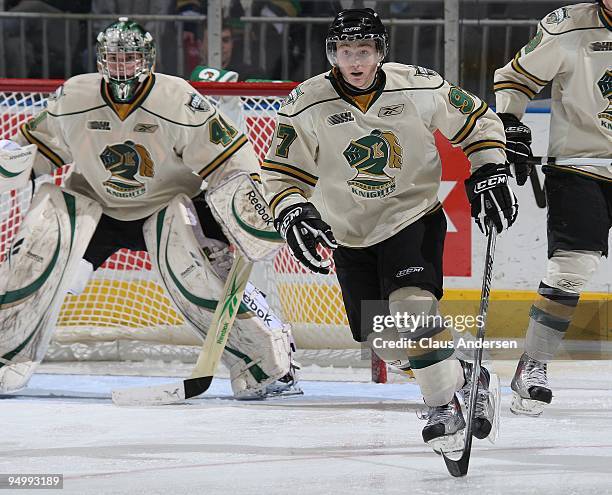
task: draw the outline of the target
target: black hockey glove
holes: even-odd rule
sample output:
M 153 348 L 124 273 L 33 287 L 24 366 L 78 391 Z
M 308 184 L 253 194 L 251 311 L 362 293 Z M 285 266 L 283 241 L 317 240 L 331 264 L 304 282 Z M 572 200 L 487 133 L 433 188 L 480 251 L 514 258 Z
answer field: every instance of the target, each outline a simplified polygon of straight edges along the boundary
M 508 183 L 509 171 L 507 165 L 490 163 L 484 165 L 475 171 L 465 182 L 467 196 L 471 206 L 471 215 L 482 232 L 486 234 L 486 218 L 490 219 L 495 226 L 498 233 L 512 225 L 517 217 L 518 209 L 517 200 Z
M 294 256 L 305 266 L 313 272 L 328 274 L 331 263 L 330 259 L 322 259 L 317 252 L 317 245 L 320 244 L 331 249 L 335 249 L 337 244 L 329 225 L 322 220 L 320 214 L 312 203 L 304 202 L 290 206 L 281 211 L 274 223 L 276 229 L 287 242 Z
M 530 128 L 521 122 L 515 115 L 508 113 L 499 113 L 498 116 L 503 122 L 506 138 L 506 151 L 507 159 L 514 170 L 514 176 L 519 186 L 524 185 L 533 170 L 533 166 L 529 162 L 529 158 L 533 157 L 531 148 L 532 138 Z

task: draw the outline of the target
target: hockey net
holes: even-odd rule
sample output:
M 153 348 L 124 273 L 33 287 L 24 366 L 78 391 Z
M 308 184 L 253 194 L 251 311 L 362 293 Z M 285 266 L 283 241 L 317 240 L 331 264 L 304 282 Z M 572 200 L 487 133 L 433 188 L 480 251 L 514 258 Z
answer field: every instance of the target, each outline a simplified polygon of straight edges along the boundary
M 146 252 L 136 252 L 123 249 L 112 256 L 94 275 L 83 294 L 66 296 L 57 324 L 55 334 L 46 359 L 64 361 L 98 360 L 102 361 L 175 360 L 188 362 L 196 359 L 200 342 L 174 307 L 152 267 Z M 302 364 L 316 364 L 322 366 L 370 366 L 369 360 L 363 359 L 358 345 L 352 340 L 339 286 L 335 274 L 327 276 L 312 274 L 299 265 L 285 247 L 270 261 L 256 267 L 253 282 L 266 293 L 273 309 L 287 322 L 291 324 Z M 233 97 L 239 99 L 248 136 L 261 160 L 264 156 L 274 131 L 276 111 L 296 83 L 194 83 L 195 88 L 216 102 L 221 98 Z M 17 132 L 18 126 L 43 109 L 48 98 L 63 82 L 55 80 L 14 80 L 0 80 L 0 107 L 1 139 L 9 138 Z M 0 265 L 6 260 L 9 246 L 30 203 L 32 189 L 27 188 L 0 194 Z M 60 185 L 71 167 L 67 165 L 47 179 Z M 376 381 L 385 381 L 385 368 L 377 361 L 372 374 L 383 373 Z

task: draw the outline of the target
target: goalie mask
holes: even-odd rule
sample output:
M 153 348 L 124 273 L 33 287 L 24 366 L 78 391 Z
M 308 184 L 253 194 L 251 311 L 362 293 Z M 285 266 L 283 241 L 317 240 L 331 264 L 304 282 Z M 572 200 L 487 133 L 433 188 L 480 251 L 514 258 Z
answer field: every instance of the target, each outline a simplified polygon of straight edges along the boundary
M 156 55 L 155 46 L 152 36 L 141 25 L 123 17 L 98 34 L 97 41 L 97 60 L 98 70 L 109 85 L 112 96 L 117 102 L 124 103 L 130 102 L 134 96 L 139 85 L 143 81 L 152 73 Z
M 330 25 L 326 39 L 326 52 L 329 63 L 334 67 L 338 65 L 337 48 L 339 42 L 355 42 L 363 40 L 374 40 L 378 62 L 381 63 L 387 54 L 389 45 L 387 32 L 378 14 L 368 7 L 361 9 L 349 9 L 341 11 Z

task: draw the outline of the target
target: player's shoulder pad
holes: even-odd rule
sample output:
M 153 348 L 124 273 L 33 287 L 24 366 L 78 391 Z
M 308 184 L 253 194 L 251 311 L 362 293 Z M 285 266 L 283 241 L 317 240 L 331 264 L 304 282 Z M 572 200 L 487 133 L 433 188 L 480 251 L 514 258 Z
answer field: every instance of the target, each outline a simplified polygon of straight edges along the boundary
M 215 111 L 215 107 L 206 96 L 201 94 L 184 79 L 170 75 L 155 73 L 155 85 L 150 95 L 143 103 L 142 107 L 148 111 L 171 123 L 192 127 L 203 125 Z
M 89 73 L 75 76 L 68 79 L 49 96 L 47 106 L 50 114 L 57 116 L 80 113 L 105 104 L 102 98 L 100 91 L 102 76 L 97 73 Z
M 433 70 L 421 66 L 396 63 L 385 63 L 383 67 L 386 77 L 385 91 L 406 89 L 407 90 L 436 90 L 443 86 L 444 82 L 443 77 Z
M 556 36 L 575 31 L 601 27 L 601 22 L 598 17 L 598 4 L 594 3 L 581 3 L 558 8 L 550 13 L 541 20 L 539 24 L 539 28 L 549 35 Z
M 327 101 L 338 99 L 340 98 L 333 88 L 328 78 L 328 73 L 323 73 L 306 80 L 295 87 L 281 103 L 278 113 L 283 116 L 292 117 L 302 113 L 306 110 Z

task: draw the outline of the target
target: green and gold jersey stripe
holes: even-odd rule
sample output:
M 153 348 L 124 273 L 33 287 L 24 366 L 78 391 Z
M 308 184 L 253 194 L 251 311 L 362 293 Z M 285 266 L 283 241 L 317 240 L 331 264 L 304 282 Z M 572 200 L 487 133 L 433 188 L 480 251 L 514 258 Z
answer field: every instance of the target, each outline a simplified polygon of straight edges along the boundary
M 314 188 L 319 178 L 296 167 L 271 160 L 264 160 L 261 167 L 264 170 L 272 172 L 277 172 L 299 180 Z
M 102 86 L 101 90 L 102 98 L 115 113 L 122 122 L 137 109 L 142 104 L 154 86 L 155 80 L 154 74 L 151 74 L 144 82 L 144 83 L 138 91 L 133 101 L 129 103 L 121 104 L 114 101 L 109 91 L 107 83 L 102 78 Z
M 612 30 L 612 15 L 608 14 L 604 9 L 603 6 L 600 6 L 599 11 L 599 15 L 600 19 L 604 25 L 607 29 Z
M 45 156 L 49 160 L 57 167 L 61 167 L 65 164 L 62 158 L 54 152 L 47 146 L 44 143 L 33 136 L 28 129 L 28 124 L 24 123 L 19 127 L 22 133 L 29 143 L 34 144 L 37 146 L 39 152 Z
M 200 170 L 199 175 L 204 179 L 217 169 L 221 165 L 226 161 L 244 145 L 248 141 L 245 135 L 241 134 L 232 144 L 212 161 L 202 169 Z
M 270 202 L 270 207 L 275 217 L 275 211 L 276 207 L 283 199 L 292 194 L 298 194 L 305 198 L 306 194 L 299 187 L 292 186 L 283 190 L 274 196 Z
M 527 86 L 523 84 L 512 81 L 501 81 L 494 84 L 494 90 L 495 92 L 503 90 L 515 90 L 520 92 L 532 99 L 535 97 L 536 93 Z
M 260 184 L 261 184 L 261 179 L 260 174 L 256 173 L 253 173 L 249 174 L 252 180 Z
M 532 74 L 522 67 L 518 60 L 522 52 L 518 52 L 515 56 L 512 62 L 511 67 L 517 72 L 522 75 L 526 77 L 531 81 L 540 86 L 544 86 L 548 84 L 549 81 L 541 79 Z
M 482 140 L 471 143 L 463 149 L 464 153 L 469 157 L 473 153 L 484 150 L 489 149 L 505 149 L 505 145 L 502 141 L 494 140 Z
M 451 140 L 450 140 L 452 144 L 458 144 L 464 140 L 471 132 L 474 128 L 478 119 L 487 112 L 488 106 L 485 102 L 482 102 L 480 107 L 475 111 L 467 117 L 465 124 L 463 126 Z

